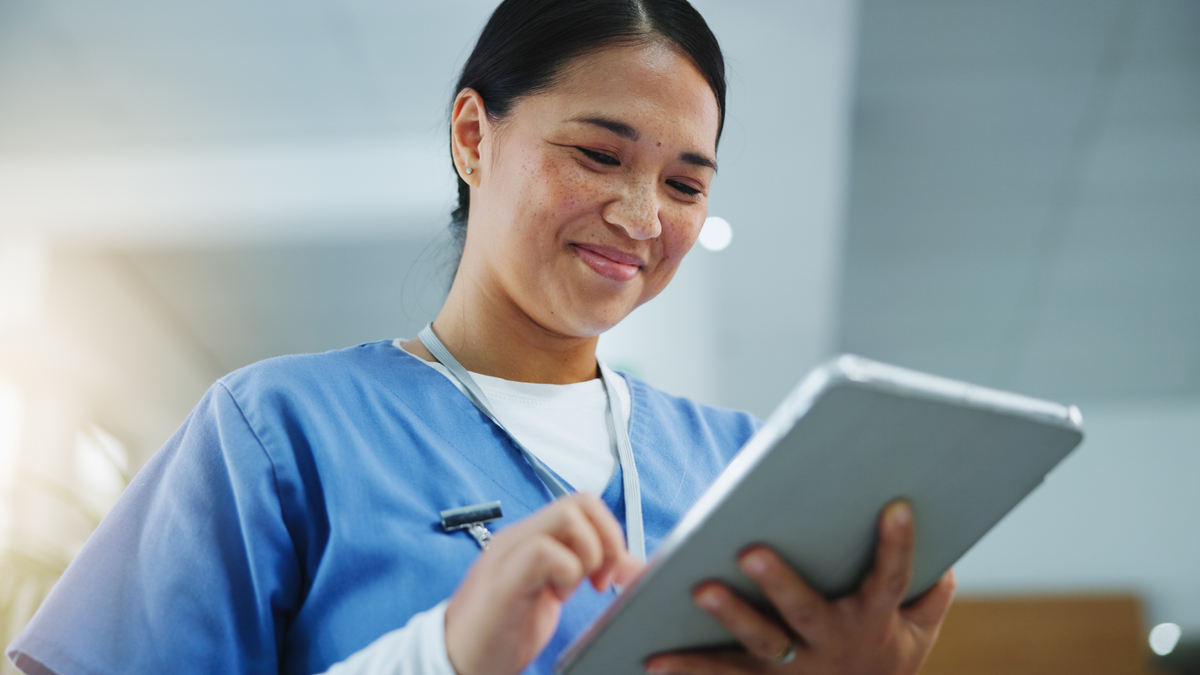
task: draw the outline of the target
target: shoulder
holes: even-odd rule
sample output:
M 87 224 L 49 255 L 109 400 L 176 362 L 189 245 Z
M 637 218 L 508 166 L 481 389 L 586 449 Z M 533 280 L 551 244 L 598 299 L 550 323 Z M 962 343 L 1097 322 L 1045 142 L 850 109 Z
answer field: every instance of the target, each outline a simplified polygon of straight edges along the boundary
M 232 372 L 216 382 L 206 398 L 226 401 L 225 408 L 234 408 L 275 459 L 281 460 L 290 455 L 297 441 L 307 445 L 344 436 L 351 429 L 376 428 L 386 420 L 402 420 L 411 425 L 420 419 L 432 423 L 458 409 L 450 403 L 459 393 L 444 377 L 389 341 L 379 341 L 322 353 L 282 356 L 261 361 Z
M 437 382 L 437 373 L 394 345 L 389 339 L 321 353 L 282 356 L 263 360 L 232 372 L 218 380 L 214 388 L 225 389 L 240 406 L 272 404 L 283 405 L 302 405 L 314 403 L 324 406 L 337 401 L 352 403 L 386 392 L 393 397 Z
M 385 340 L 320 353 L 287 355 L 266 359 L 241 368 L 222 377 L 218 383 L 230 391 L 243 392 L 256 392 L 289 387 L 316 388 L 335 387 L 364 377 L 374 372 L 410 369 L 415 359 Z
M 405 391 L 422 385 L 422 365 L 386 340 L 324 353 L 293 355 L 270 358 L 233 371 L 216 381 L 156 456 L 161 463 L 195 455 L 210 461 L 212 456 L 239 457 L 235 465 L 244 466 L 262 452 L 275 467 L 292 463 L 295 445 L 311 445 L 315 439 L 339 437 L 349 428 L 366 423 L 388 409 L 405 408 L 405 398 L 418 398 Z

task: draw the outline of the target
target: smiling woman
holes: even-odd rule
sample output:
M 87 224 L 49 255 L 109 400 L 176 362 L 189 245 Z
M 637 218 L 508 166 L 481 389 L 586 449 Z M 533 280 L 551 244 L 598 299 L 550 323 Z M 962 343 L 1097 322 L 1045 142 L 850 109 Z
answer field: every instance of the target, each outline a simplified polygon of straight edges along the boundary
M 413 339 L 378 342 L 327 354 L 274 358 L 223 377 L 129 488 L 8 654 L 26 673 L 195 672 L 487 675 L 551 672 L 557 655 L 615 598 L 614 584 L 632 584 L 645 560 L 760 424 L 753 416 L 667 395 L 596 360 L 598 337 L 666 288 L 705 223 L 725 105 L 724 68 L 718 42 L 686 0 L 505 0 L 491 17 L 464 69 L 450 114 L 449 134 L 460 199 L 452 224 L 463 251 L 448 298 L 434 322 Z M 776 607 L 761 613 L 720 583 L 704 583 L 693 598 L 742 643 L 736 650 L 654 655 L 645 665 L 650 672 L 915 673 L 931 645 L 954 588 L 950 576 L 917 602 L 901 607 L 910 575 L 913 522 L 908 507 L 897 505 L 881 520 L 877 567 L 857 594 L 832 603 L 816 595 L 771 550 L 752 546 L 738 561 Z
M 595 338 L 664 289 L 695 240 L 707 214 L 707 196 L 714 174 L 720 111 L 712 90 L 690 59 L 675 47 L 655 40 L 608 47 L 574 59 L 552 88 L 516 102 L 503 118 L 492 116 L 480 92 L 464 88 L 455 100 L 451 122 L 453 155 L 461 179 L 468 185 L 471 201 L 462 260 L 446 304 L 434 327 L 468 369 L 518 381 L 568 383 L 595 378 Z M 529 335 L 522 342 L 558 341 L 551 361 L 538 349 L 524 357 L 489 364 L 493 349 L 477 355 L 464 343 L 467 333 L 494 334 L 515 329 Z M 578 354 L 574 369 L 562 367 L 565 354 Z

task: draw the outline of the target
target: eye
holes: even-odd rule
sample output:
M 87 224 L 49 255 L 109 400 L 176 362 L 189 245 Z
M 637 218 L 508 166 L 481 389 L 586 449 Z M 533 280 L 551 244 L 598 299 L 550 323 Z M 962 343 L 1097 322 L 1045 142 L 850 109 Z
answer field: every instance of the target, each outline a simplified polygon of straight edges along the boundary
M 605 153 L 587 149 L 582 147 L 577 147 L 578 150 L 590 159 L 598 163 L 608 166 L 619 166 L 620 162 L 617 158 Z
M 700 190 L 684 183 L 672 180 L 668 180 L 666 183 L 677 190 L 689 196 L 695 196 L 700 194 Z

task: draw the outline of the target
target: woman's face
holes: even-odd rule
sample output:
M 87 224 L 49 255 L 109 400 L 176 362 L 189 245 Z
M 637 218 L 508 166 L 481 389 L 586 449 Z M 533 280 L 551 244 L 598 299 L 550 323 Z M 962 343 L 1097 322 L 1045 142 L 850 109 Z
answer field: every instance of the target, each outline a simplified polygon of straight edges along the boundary
M 471 91 L 459 96 L 454 112 L 455 153 L 461 173 L 471 186 L 471 212 L 458 283 L 468 282 L 499 307 L 516 311 L 557 336 L 591 337 L 606 330 L 665 288 L 696 239 L 707 214 L 707 198 L 714 174 L 719 114 L 716 99 L 706 80 L 691 62 L 667 44 L 611 47 L 573 60 L 552 90 L 520 100 L 499 125 L 476 112 L 477 123 L 471 127 L 471 109 L 483 104 Z

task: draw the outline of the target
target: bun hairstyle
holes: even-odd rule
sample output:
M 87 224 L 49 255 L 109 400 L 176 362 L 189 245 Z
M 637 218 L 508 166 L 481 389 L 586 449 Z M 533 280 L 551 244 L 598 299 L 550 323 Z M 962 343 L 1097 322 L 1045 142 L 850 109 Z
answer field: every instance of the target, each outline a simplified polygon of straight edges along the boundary
M 467 87 L 480 93 L 490 120 L 502 121 L 519 99 L 537 94 L 553 86 L 558 75 L 572 59 L 614 44 L 667 41 L 689 57 L 707 80 L 717 100 L 719 112 L 718 140 L 725 116 L 726 81 L 723 56 L 716 38 L 699 13 L 685 0 L 504 0 L 490 17 L 464 67 L 455 89 L 455 96 Z M 458 176 L 458 206 L 452 211 L 450 229 L 459 259 L 465 242 L 470 198 L 469 185 Z

